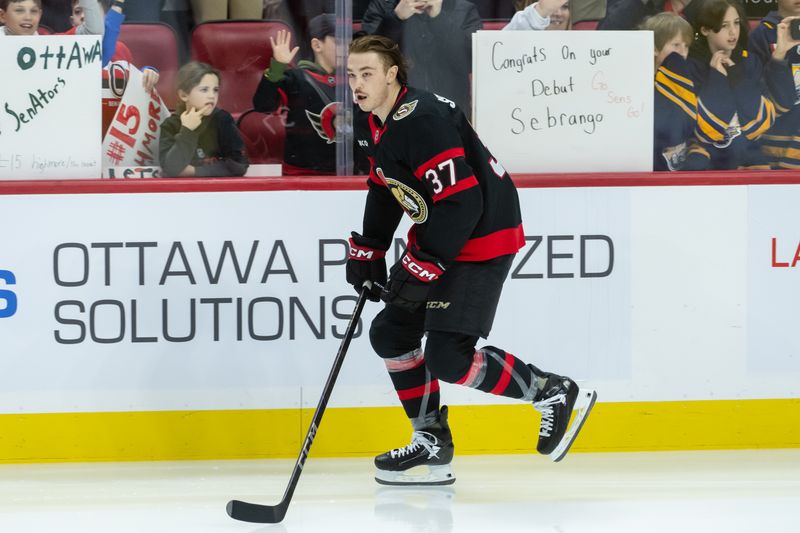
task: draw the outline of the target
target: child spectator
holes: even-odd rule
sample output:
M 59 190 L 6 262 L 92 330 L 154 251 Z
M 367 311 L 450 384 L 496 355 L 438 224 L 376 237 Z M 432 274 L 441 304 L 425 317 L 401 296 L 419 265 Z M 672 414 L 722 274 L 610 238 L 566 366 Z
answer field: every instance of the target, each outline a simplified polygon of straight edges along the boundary
M 540 0 L 536 3 L 531 0 L 520 0 L 514 3 L 518 10 L 503 30 L 567 30 L 571 27 L 569 0 Z
M 241 176 L 246 172 L 248 165 L 243 143 L 233 118 L 229 113 L 217 107 L 221 77 L 218 71 L 209 65 L 198 62 L 190 62 L 183 66 L 177 73 L 177 91 L 179 102 L 176 112 L 162 123 L 159 147 L 160 163 L 165 177 L 185 176 L 209 177 L 214 176 Z
M 125 44 L 118 40 L 121 26 L 125 19 L 123 11 L 125 0 L 115 0 L 112 7 L 111 0 L 97 0 L 105 15 L 104 23 L 105 29 L 103 41 L 103 67 L 112 61 L 125 61 L 133 65 L 134 61 L 131 52 Z M 79 0 L 72 0 L 72 13 L 70 18 L 73 28 L 67 34 L 74 33 L 79 26 L 85 22 L 85 11 Z M 143 88 L 148 92 L 152 90 L 158 82 L 159 76 L 158 70 L 151 66 L 143 66 L 142 71 Z
M 690 149 L 690 153 L 702 153 L 708 161 L 708 166 L 713 169 L 768 168 L 767 159 L 761 154 L 758 140 L 775 122 L 776 103 L 782 108 L 787 108 L 795 102 L 794 85 L 787 63 L 774 57 L 769 59 L 765 65 L 755 56 L 747 54 L 748 24 L 741 5 L 731 0 L 704 0 L 698 12 L 693 27 L 697 37 L 690 50 L 690 68 L 698 99 L 696 135 L 702 146 Z M 781 41 L 778 48 L 785 50 L 788 44 Z
M 779 59 L 785 58 L 793 75 L 795 90 L 795 99 L 789 109 L 779 109 L 782 113 L 776 120 L 774 126 L 761 138 L 762 150 L 773 168 L 781 168 L 796 169 L 800 168 L 800 53 L 789 33 L 789 21 L 800 16 L 800 4 L 793 0 L 778 0 L 778 10 L 770 12 L 761 22 L 751 35 L 749 48 L 764 64 L 772 58 Z
M 336 174 L 335 124 L 339 103 L 335 102 L 336 90 L 335 70 L 336 60 L 335 15 L 323 14 L 313 18 L 309 24 L 310 45 L 314 55 L 314 61 L 300 60 L 296 68 L 289 68 L 300 47 L 290 48 L 291 34 L 283 30 L 279 31 L 276 39 L 270 38 L 273 54 L 270 66 L 265 72 L 253 98 L 254 108 L 260 112 L 272 112 L 288 107 L 284 152 L 283 175 Z
M 7 35 L 21 35 L 25 36 L 38 35 L 38 30 L 42 15 L 42 7 L 41 0 L 0 0 L 0 23 L 4 24 L 0 28 L 0 36 Z M 104 31 L 103 15 L 96 0 L 79 0 L 81 6 L 85 12 L 85 21 L 71 32 L 80 35 L 103 35 Z
M 655 171 L 678 170 L 684 168 L 697 116 L 697 100 L 687 61 L 689 49 L 693 39 L 693 31 L 688 21 L 673 13 L 661 13 L 645 20 L 641 29 L 652 31 L 654 35 L 655 78 L 654 107 L 654 154 L 653 167 Z M 700 167 L 705 166 L 700 158 Z

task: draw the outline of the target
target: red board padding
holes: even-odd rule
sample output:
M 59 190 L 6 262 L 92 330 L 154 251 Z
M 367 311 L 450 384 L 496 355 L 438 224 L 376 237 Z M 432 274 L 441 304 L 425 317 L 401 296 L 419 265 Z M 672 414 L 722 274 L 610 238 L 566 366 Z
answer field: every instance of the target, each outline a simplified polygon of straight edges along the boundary
M 292 190 L 366 190 L 366 176 L 286 176 L 285 177 L 219 178 L 122 179 L 0 181 L 0 194 L 93 194 L 211 192 Z M 800 171 L 778 170 L 758 171 L 726 171 L 650 173 L 527 174 L 517 174 L 512 177 L 518 187 L 533 188 L 556 187 L 627 187 L 772 184 L 800 184 Z

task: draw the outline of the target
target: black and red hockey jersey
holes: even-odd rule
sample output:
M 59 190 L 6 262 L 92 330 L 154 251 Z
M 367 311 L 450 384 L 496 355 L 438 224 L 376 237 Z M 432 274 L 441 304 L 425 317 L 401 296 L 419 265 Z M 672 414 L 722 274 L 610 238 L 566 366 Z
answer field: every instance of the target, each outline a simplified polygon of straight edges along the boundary
M 336 169 L 336 154 L 335 145 L 336 133 L 334 125 L 339 103 L 335 101 L 336 89 L 335 75 L 325 73 L 323 69 L 315 63 L 303 60 L 299 62 L 297 68 L 291 68 L 273 59 L 270 67 L 262 78 L 253 99 L 254 108 L 261 112 L 271 112 L 286 108 L 286 138 L 284 148 L 284 163 L 290 173 L 297 173 L 303 170 L 335 175 Z
M 482 261 L 515 253 L 525 244 L 518 195 L 511 178 L 480 140 L 461 110 L 450 100 L 428 92 L 404 86 L 384 125 L 377 116 L 355 108 L 355 137 L 358 145 L 366 152 L 371 164 L 364 220 L 363 236 L 381 240 L 388 249 L 403 212 L 407 213 L 415 224 L 409 233 L 409 246 L 413 245 L 446 263 L 453 261 Z

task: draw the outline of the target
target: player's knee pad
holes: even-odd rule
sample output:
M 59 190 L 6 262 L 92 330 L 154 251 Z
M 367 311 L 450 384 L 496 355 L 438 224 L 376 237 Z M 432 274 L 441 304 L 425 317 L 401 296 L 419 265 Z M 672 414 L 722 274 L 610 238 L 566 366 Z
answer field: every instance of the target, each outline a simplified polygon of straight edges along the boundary
M 425 347 L 425 356 L 426 364 L 432 375 L 445 382 L 454 383 L 459 381 L 468 371 L 472 363 L 472 358 L 478 337 L 451 332 L 429 331 Z
M 386 313 L 380 312 L 372 322 L 369 332 L 370 341 L 374 351 L 382 358 L 388 358 L 397 356 L 411 351 L 420 347 L 420 339 L 421 333 L 415 334 L 403 325 L 391 320 Z

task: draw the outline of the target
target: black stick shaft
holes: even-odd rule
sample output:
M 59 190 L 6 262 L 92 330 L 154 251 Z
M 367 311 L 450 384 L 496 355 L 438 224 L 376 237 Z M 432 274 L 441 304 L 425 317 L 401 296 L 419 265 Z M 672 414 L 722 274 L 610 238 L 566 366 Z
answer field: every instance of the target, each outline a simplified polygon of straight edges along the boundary
M 335 359 L 322 393 L 288 484 L 282 500 L 275 506 L 258 505 L 234 500 L 228 503 L 227 512 L 234 519 L 251 522 L 266 523 L 273 523 L 280 522 L 285 515 L 306 461 L 334 386 L 361 315 L 369 288 L 365 285 L 360 293 Z

